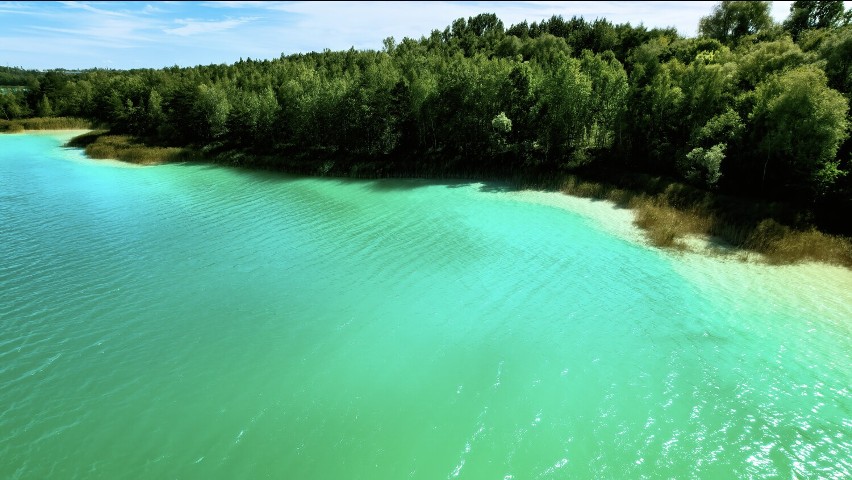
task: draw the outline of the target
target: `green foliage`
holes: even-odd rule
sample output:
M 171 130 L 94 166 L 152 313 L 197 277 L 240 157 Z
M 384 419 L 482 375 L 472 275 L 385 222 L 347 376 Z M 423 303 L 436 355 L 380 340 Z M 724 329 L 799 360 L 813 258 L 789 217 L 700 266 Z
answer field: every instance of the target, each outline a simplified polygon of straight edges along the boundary
M 231 109 L 231 105 L 225 92 L 219 87 L 202 84 L 198 86 L 193 105 L 192 114 L 194 121 L 192 125 L 195 129 L 196 136 L 208 142 L 220 139 L 227 133 L 227 120 Z
M 676 59 L 664 64 L 652 63 L 653 67 L 647 70 L 656 72 L 649 78 L 637 75 L 634 80 L 627 110 L 634 113 L 629 118 L 631 123 L 630 128 L 631 146 L 647 164 L 643 166 L 653 171 L 662 171 L 669 174 L 674 174 L 674 162 L 670 161 L 677 156 L 678 145 L 683 143 L 685 123 L 682 121 L 687 114 L 684 109 L 684 101 L 688 98 L 681 84 L 681 79 L 687 68 Z M 635 68 L 638 75 L 642 68 Z
M 146 114 L 144 131 L 149 134 L 155 134 L 165 121 L 166 117 L 165 113 L 163 110 L 163 102 L 162 97 L 156 89 L 152 89 L 149 94 L 145 114 Z
M 699 132 L 715 116 L 720 114 L 725 107 L 731 103 L 735 87 L 734 83 L 736 68 L 735 63 L 716 63 L 715 58 L 723 59 L 723 55 L 714 54 L 708 60 L 707 52 L 701 51 L 690 65 L 682 70 L 679 81 L 684 94 L 683 105 L 685 115 L 683 119 L 685 129 L 694 133 Z
M 829 86 L 846 94 L 848 98 L 852 88 L 852 57 L 852 24 L 840 29 L 836 30 L 829 34 L 822 43 L 818 51 L 819 56 L 826 61 L 825 72 L 828 78 Z
M 694 131 L 693 138 L 693 143 L 698 143 L 705 144 L 710 143 L 735 141 L 740 138 L 745 128 L 743 121 L 737 112 L 729 108 L 724 112 L 712 117 L 700 128 Z
M 799 0 L 793 2 L 790 7 L 790 14 L 783 24 L 785 28 L 796 40 L 804 30 L 831 28 L 840 26 L 844 21 L 849 19 L 844 14 L 844 2 L 841 0 L 813 0 L 805 1 Z
M 685 161 L 681 162 L 680 167 L 686 179 L 701 186 L 708 187 L 713 187 L 718 181 L 721 176 L 721 164 L 725 157 L 726 144 L 721 143 L 715 145 L 708 149 L 698 147 L 689 152 L 685 157 Z
M 509 145 L 506 139 L 512 128 L 512 122 L 502 111 L 492 119 L 491 124 L 493 131 L 491 138 L 492 148 L 495 153 L 500 154 L 506 153 L 509 149 Z
M 506 116 L 505 112 L 501 112 L 492 119 L 491 123 L 492 127 L 495 131 L 500 133 L 505 134 L 509 133 L 512 129 L 512 123 L 510 119 Z
M 750 48 L 738 61 L 738 69 L 739 75 L 744 84 L 752 88 L 772 74 L 798 67 L 813 61 L 812 55 L 805 54 L 789 37 L 776 41 L 759 43 Z
M 779 184 L 792 189 L 807 189 L 821 195 L 840 175 L 835 157 L 841 142 L 846 138 L 848 125 L 846 117 L 849 107 L 845 98 L 838 92 L 827 87 L 826 75 L 815 66 L 804 66 L 771 78 L 757 87 L 755 106 L 749 117 L 756 128 L 752 131 L 759 151 L 765 159 L 762 183 L 766 182 L 766 170 L 772 168 Z
M 730 44 L 747 35 L 754 34 L 771 26 L 772 22 L 770 14 L 770 1 L 732 1 L 726 0 L 715 6 L 711 15 L 701 18 L 699 25 L 699 34 L 715 39 L 723 43 Z
M 504 27 L 502 21 L 493 13 L 481 14 L 467 19 L 461 18 L 454 21 L 452 25 L 444 30 L 443 37 L 447 43 L 462 50 L 468 55 L 472 55 L 477 52 L 484 52 L 489 53 L 493 47 L 504 36 Z
M 36 105 L 36 111 L 35 109 L 36 116 L 43 117 L 49 117 L 53 115 L 53 109 L 48 97 L 45 93 L 41 98 Z
M 29 112 L 26 102 L 25 92 L 18 90 L 10 90 L 6 91 L 0 91 L 0 118 L 7 120 L 11 120 L 28 116 Z
M 581 70 L 581 62 L 574 59 L 567 59 L 553 71 L 546 75 L 537 93 L 539 100 L 535 108 L 537 122 L 540 126 L 536 142 L 542 147 L 545 162 L 555 162 L 570 167 L 575 167 L 586 159 L 585 151 L 592 146 L 591 137 L 594 121 L 592 117 L 593 100 L 592 96 L 593 88 L 591 78 Z
M 622 65 L 610 50 L 600 54 L 593 54 L 588 50 L 584 50 L 581 60 L 581 71 L 589 77 L 592 87 L 590 98 L 590 117 L 586 120 L 589 125 L 586 134 L 587 141 L 590 148 L 598 150 L 612 147 L 619 128 L 618 121 L 625 112 L 626 102 L 629 89 L 627 74 Z
M 562 38 L 548 34 L 544 34 L 533 39 L 525 43 L 521 49 L 524 59 L 535 61 L 541 65 L 554 66 L 570 57 L 571 49 L 567 42 Z

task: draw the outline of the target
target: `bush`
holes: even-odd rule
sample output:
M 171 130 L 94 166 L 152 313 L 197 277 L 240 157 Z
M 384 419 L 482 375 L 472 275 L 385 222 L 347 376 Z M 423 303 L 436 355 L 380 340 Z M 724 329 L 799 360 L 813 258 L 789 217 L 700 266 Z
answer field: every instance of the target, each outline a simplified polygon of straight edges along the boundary
M 725 157 L 726 144 L 720 143 L 706 150 L 700 147 L 694 149 L 687 154 L 685 159 L 679 165 L 681 172 L 686 180 L 703 187 L 711 187 L 715 186 L 721 176 L 721 164 Z

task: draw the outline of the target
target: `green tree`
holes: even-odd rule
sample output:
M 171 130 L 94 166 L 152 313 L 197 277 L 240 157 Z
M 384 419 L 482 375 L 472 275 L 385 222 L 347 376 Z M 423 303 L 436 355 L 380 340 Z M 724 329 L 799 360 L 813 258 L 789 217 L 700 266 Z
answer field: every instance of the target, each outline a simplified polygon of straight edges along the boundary
M 7 91 L 5 92 L 0 92 L 0 115 L 7 120 L 24 117 L 28 116 L 30 112 L 26 105 L 26 99 L 23 92 L 15 91 Z
M 548 34 L 544 34 L 525 43 L 521 50 L 524 60 L 533 60 L 542 65 L 555 66 L 571 55 L 571 48 L 563 38 L 558 37 Z
M 269 149 L 275 146 L 279 139 L 279 123 L 284 121 L 280 116 L 280 105 L 271 87 L 267 86 L 258 96 L 257 111 L 254 135 L 258 140 L 259 146 Z
M 65 100 L 63 108 L 63 112 L 71 116 L 87 116 L 91 115 L 93 109 L 94 89 L 92 83 L 87 80 L 80 80 L 66 83 L 63 88 L 64 92 L 63 96 Z
M 157 133 L 157 131 L 162 125 L 166 118 L 163 109 L 162 103 L 163 101 L 161 96 L 156 89 L 152 89 L 148 97 L 144 130 L 149 134 Z
M 825 60 L 825 72 L 828 78 L 829 86 L 843 92 L 849 97 L 852 92 L 852 24 L 834 31 L 824 40 L 818 51 L 820 57 Z
M 492 127 L 495 131 L 500 133 L 505 134 L 509 133 L 512 129 L 512 123 L 510 119 L 506 116 L 505 112 L 501 112 L 492 119 L 491 123 Z
M 231 107 L 230 103 L 225 92 L 216 86 L 210 86 L 202 84 L 197 87 L 197 91 L 193 109 L 194 124 L 198 137 L 203 140 L 208 142 L 220 139 L 227 133 L 227 123 L 228 117 Z
M 683 148 L 687 126 L 684 121 L 690 112 L 685 111 L 684 102 L 687 97 L 682 86 L 682 80 L 688 68 L 676 59 L 660 64 L 656 56 L 651 53 L 652 48 L 641 48 L 643 60 L 635 65 L 628 105 L 629 140 L 625 154 L 637 156 L 636 161 L 647 163 L 638 166 L 659 173 L 673 174 L 675 165 L 674 159 L 678 157 L 678 150 Z M 660 45 L 653 41 L 655 49 Z
M 762 186 L 772 181 L 774 187 L 789 188 L 812 195 L 823 194 L 842 173 L 838 168 L 840 162 L 835 158 L 839 145 L 848 135 L 846 114 L 849 108 L 847 101 L 840 93 L 828 87 L 825 74 L 818 67 L 807 65 L 771 78 L 758 86 L 755 92 L 755 103 L 750 119 L 753 125 L 753 133 L 763 164 L 760 181 Z
M 799 0 L 792 3 L 790 7 L 790 14 L 783 24 L 784 28 L 791 33 L 794 39 L 798 39 L 801 33 L 806 30 L 826 28 L 833 28 L 842 24 L 844 20 L 844 2 L 841 0 L 813 0 L 805 1 Z
M 720 143 L 735 142 L 739 140 L 744 131 L 745 127 L 741 117 L 736 111 L 729 107 L 724 112 L 714 116 L 708 120 L 704 125 L 692 132 L 692 136 L 690 142 L 693 145 L 712 145 Z
M 602 149 L 611 147 L 619 127 L 617 123 L 626 106 L 628 90 L 628 82 L 627 75 L 623 67 L 611 51 L 593 55 L 591 51 L 584 50 L 581 60 L 581 69 L 590 79 L 592 86 L 592 90 L 590 98 L 590 111 L 591 117 L 586 120 L 590 126 L 587 135 L 590 148 Z
M 738 60 L 738 74 L 746 87 L 752 88 L 772 74 L 798 67 L 815 60 L 813 54 L 806 54 L 788 37 L 777 41 L 762 42 L 750 47 L 747 52 Z
M 512 121 L 506 116 L 505 112 L 500 111 L 491 121 L 492 133 L 492 147 L 496 153 L 505 153 L 509 148 L 507 141 L 507 135 L 512 131 Z
M 593 119 L 591 113 L 593 106 L 592 96 L 593 88 L 592 82 L 588 75 L 581 71 L 581 61 L 569 58 L 562 62 L 556 69 L 545 76 L 537 93 L 538 101 L 536 108 L 538 115 L 538 143 L 543 150 L 546 161 L 569 167 L 579 166 L 587 161 L 587 151 L 591 146 L 590 138 L 593 128 Z
M 684 178 L 703 187 L 711 187 L 715 186 L 721 176 L 721 164 L 725 157 L 726 144 L 720 143 L 706 149 L 699 147 L 695 148 L 686 155 L 683 161 L 679 163 L 679 167 Z
M 45 93 L 41 98 L 36 105 L 36 116 L 41 117 L 48 117 L 52 116 L 54 112 L 49 99 Z
M 743 36 L 754 34 L 772 25 L 772 20 L 770 14 L 770 1 L 732 1 L 726 0 L 715 6 L 711 15 L 700 18 L 698 34 L 716 39 L 723 43 L 729 44 L 734 43 Z

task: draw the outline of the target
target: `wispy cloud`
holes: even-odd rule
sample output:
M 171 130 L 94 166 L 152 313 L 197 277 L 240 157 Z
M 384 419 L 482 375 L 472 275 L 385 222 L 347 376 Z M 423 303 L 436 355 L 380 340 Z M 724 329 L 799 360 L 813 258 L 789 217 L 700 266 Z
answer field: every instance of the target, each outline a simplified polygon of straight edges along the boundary
M 60 3 L 67 7 L 85 10 L 99 15 L 128 17 L 128 14 L 119 11 L 103 9 L 94 7 L 88 3 L 73 1 L 64 1 Z
M 456 19 L 484 13 L 495 13 L 507 27 L 522 21 L 537 22 L 558 14 L 567 19 L 578 15 L 590 21 L 601 17 L 615 23 L 643 24 L 647 27 L 673 27 L 686 36 L 696 35 L 699 18 L 708 14 L 718 2 L 552 1 L 529 1 L 486 2 L 482 1 L 340 2 L 279 1 L 141 2 L 0 2 L 0 62 L 32 68 L 80 68 L 107 66 L 121 68 L 230 63 L 242 57 L 273 58 L 283 54 L 331 49 L 380 49 L 384 38 L 392 36 L 398 39 L 427 37 L 433 29 L 442 30 Z M 778 22 L 788 16 L 790 1 L 775 1 L 772 6 L 772 15 Z
M 165 10 L 151 4 L 146 4 L 146 6 L 142 9 L 142 13 L 147 14 L 165 13 Z
M 0 13 L 12 14 L 16 14 L 31 15 L 40 13 L 40 10 L 35 7 L 35 5 L 30 4 L 26 4 L 18 2 L 0 2 Z
M 253 1 L 214 1 L 212 2 L 203 2 L 201 5 L 205 7 L 214 8 L 265 8 L 282 2 Z
M 102 48 L 110 48 L 115 40 L 145 42 L 153 40 L 156 35 L 160 35 L 161 29 L 168 25 L 165 21 L 147 16 L 137 14 L 133 15 L 105 16 L 85 10 L 71 17 L 65 12 L 54 12 L 51 17 L 40 24 L 34 24 L 28 25 L 28 29 L 54 33 L 63 33 L 77 37 L 93 38 L 104 42 Z M 39 34 L 33 36 L 39 39 Z
M 181 27 L 163 29 L 163 31 L 169 34 L 184 36 L 188 36 L 213 33 L 228 30 L 252 21 L 256 20 L 258 17 L 243 17 L 243 18 L 214 21 L 210 21 L 190 19 L 181 19 L 175 20 L 175 23 L 181 24 Z

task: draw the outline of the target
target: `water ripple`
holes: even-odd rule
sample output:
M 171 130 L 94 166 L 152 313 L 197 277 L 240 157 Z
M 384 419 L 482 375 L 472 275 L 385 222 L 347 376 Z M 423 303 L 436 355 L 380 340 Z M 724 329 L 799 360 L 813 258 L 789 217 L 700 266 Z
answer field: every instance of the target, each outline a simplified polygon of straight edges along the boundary
M 848 367 L 852 358 L 848 320 L 852 312 L 848 277 L 803 276 L 800 270 L 770 270 L 667 255 L 609 235 L 553 202 L 526 203 L 521 196 L 479 192 L 477 187 L 397 181 L 392 189 L 375 188 L 377 183 L 303 179 L 186 165 L 129 170 L 54 157 L 20 143 L 0 149 L 0 466 L 3 478 L 122 478 L 127 476 L 228 478 L 271 475 L 299 478 L 703 478 L 752 477 L 849 478 L 852 414 Z

